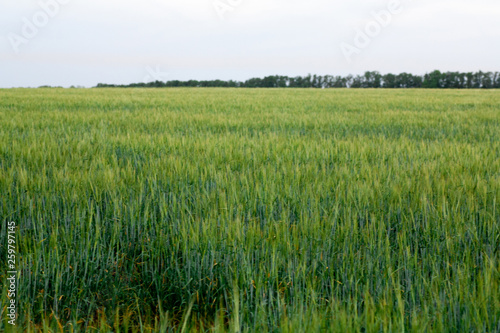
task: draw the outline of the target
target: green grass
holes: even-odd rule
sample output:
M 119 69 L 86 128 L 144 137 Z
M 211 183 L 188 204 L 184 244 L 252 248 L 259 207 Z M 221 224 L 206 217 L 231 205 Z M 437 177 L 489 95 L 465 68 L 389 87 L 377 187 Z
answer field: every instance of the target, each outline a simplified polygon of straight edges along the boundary
M 500 332 L 500 95 L 499 91 L 385 90 L 260 90 L 229 89 L 0 90 L 0 257 L 0 280 L 6 279 L 6 221 L 18 223 L 19 331 L 134 331 L 351 332 Z M 5 311 L 6 294 L 3 290 L 1 309 Z M 0 330 L 9 329 L 3 321 Z

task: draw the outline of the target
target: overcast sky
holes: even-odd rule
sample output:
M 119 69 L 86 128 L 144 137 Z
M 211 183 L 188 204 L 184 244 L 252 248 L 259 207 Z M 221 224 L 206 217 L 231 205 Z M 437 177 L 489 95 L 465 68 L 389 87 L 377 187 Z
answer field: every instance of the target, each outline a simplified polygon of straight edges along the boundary
M 329 74 L 337 75 L 360 74 L 367 70 L 377 70 L 383 73 L 411 72 L 418 75 L 437 69 L 444 71 L 500 71 L 500 0 L 392 0 L 189 0 L 0 0 L 0 87 L 36 87 L 41 85 L 94 86 L 98 83 L 116 83 L 147 82 L 155 80 L 224 79 L 244 80 L 253 77 L 278 74 L 284 75 Z

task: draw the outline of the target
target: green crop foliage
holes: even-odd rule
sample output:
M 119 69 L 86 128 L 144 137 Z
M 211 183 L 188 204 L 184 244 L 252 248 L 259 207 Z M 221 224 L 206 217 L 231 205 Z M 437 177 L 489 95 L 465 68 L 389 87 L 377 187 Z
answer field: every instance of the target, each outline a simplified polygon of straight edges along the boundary
M 321 332 L 500 332 L 500 93 L 496 91 L 421 90 L 199 89 L 76 89 L 0 90 L 0 280 L 6 283 L 6 222 L 16 221 L 19 281 L 18 328 L 9 328 L 5 320 L 6 290 L 2 290 L 2 320 L 0 330 L 56 332 Z

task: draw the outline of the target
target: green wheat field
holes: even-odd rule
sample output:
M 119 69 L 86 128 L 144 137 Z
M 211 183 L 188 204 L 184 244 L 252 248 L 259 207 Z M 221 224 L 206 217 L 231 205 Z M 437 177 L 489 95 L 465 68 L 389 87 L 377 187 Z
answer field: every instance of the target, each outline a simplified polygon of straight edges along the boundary
M 38 332 L 494 332 L 500 332 L 500 92 L 475 90 L 194 89 L 0 89 L 0 229 L 1 331 Z M 6 323 L 7 223 L 11 220 L 17 223 L 18 317 L 15 328 Z

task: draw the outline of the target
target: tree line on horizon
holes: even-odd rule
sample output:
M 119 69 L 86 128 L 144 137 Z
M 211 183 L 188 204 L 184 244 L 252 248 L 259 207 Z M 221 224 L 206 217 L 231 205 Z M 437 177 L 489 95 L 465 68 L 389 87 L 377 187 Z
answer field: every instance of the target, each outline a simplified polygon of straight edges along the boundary
M 206 80 L 202 81 L 194 80 L 185 81 L 173 80 L 164 82 L 160 81 L 155 81 L 147 83 L 134 83 L 127 85 L 120 85 L 99 83 L 96 88 L 134 88 L 149 87 L 153 88 L 174 87 L 212 87 L 245 88 L 428 88 L 443 89 L 447 88 L 456 89 L 500 89 L 500 72 L 443 72 L 436 70 L 424 75 L 414 75 L 409 73 L 391 74 L 381 74 L 377 71 L 368 71 L 361 75 L 336 76 L 330 75 L 312 75 L 291 77 L 277 75 L 260 78 L 252 78 L 243 82 L 242 81 Z

